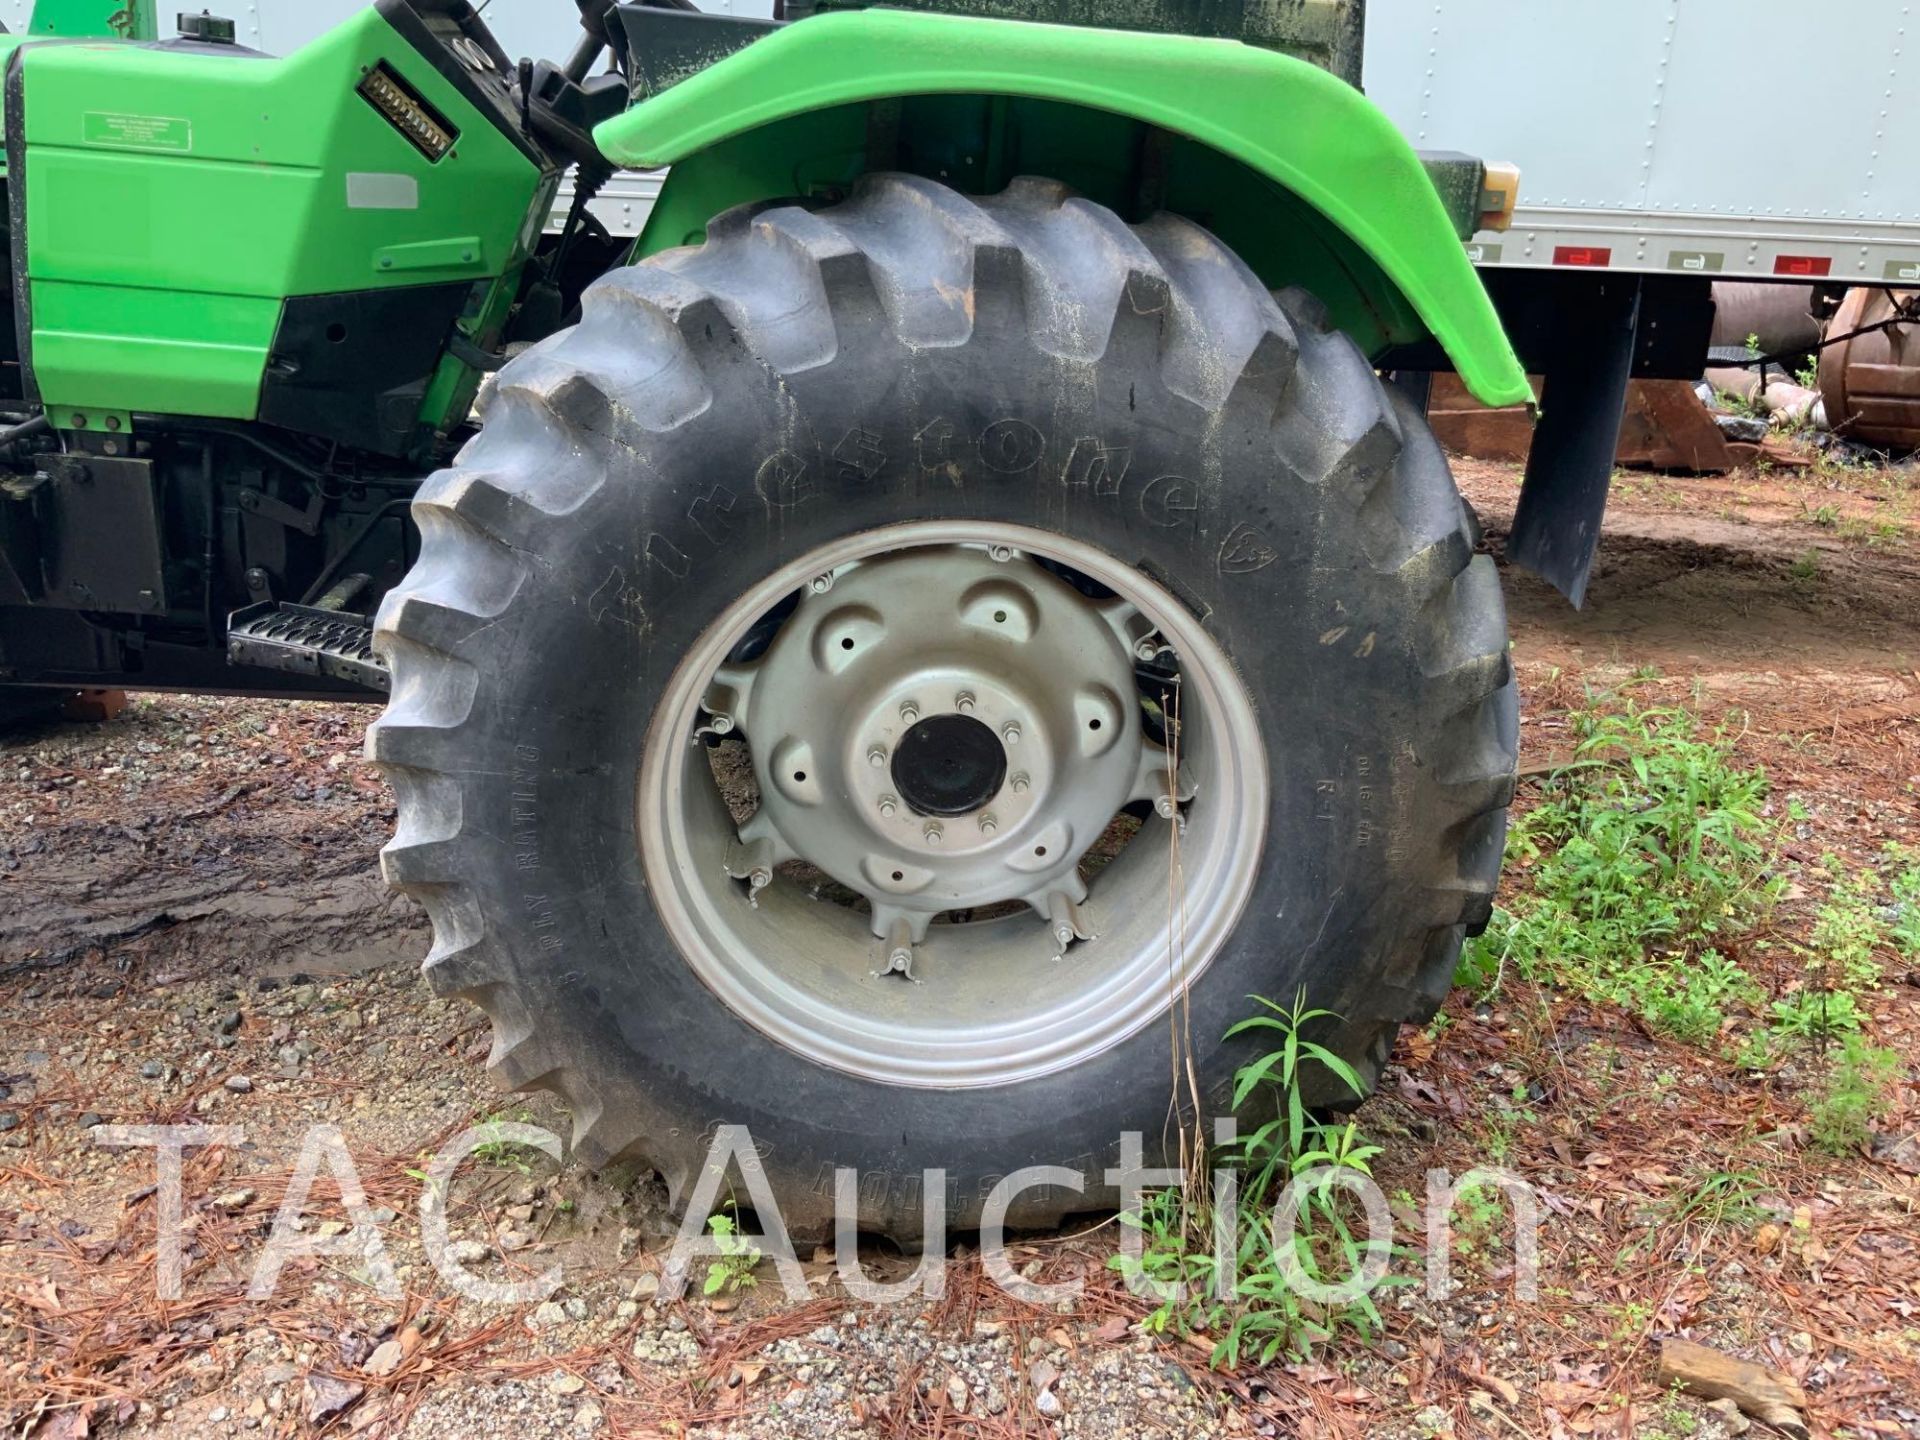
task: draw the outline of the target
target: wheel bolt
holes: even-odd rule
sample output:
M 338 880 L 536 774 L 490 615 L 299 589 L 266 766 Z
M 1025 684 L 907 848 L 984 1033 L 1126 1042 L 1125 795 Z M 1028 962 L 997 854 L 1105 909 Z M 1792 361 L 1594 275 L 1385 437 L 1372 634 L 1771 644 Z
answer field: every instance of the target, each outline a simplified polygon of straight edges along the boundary
M 919 719 L 920 711 L 916 703 L 910 700 L 902 703 L 899 709 L 899 713 L 903 722 L 911 724 Z
M 888 794 L 878 798 L 878 810 L 882 817 L 890 817 L 896 813 L 897 803 L 895 796 Z
M 1024 794 L 1030 787 L 1030 780 L 1026 772 L 1019 772 L 1011 777 L 1011 788 L 1015 794 Z
M 867 757 L 870 765 L 875 768 L 882 768 L 887 763 L 887 751 L 884 746 L 875 745 L 868 750 Z
M 827 572 L 813 578 L 809 583 L 809 588 L 813 594 L 825 594 L 832 588 L 834 581 L 833 572 Z
M 1173 819 L 1178 815 L 1180 799 L 1177 786 L 1172 776 L 1164 778 L 1163 786 L 1153 802 L 1156 814 L 1165 819 Z
M 991 559 L 996 562 L 1004 563 L 1010 561 L 1013 555 L 1012 547 L 1000 544 L 989 545 L 988 553 Z
M 1003 741 L 1010 746 L 1019 743 L 1021 736 L 1019 725 L 1010 722 L 1003 727 L 1002 734 Z
M 978 824 L 982 834 L 991 835 L 997 830 L 997 820 L 991 812 L 985 812 L 979 816 Z
M 954 703 L 956 711 L 961 714 L 970 714 L 975 710 L 976 699 L 973 693 L 969 691 L 961 691 L 956 695 Z
M 942 828 L 938 821 L 928 823 L 923 832 L 924 839 L 930 845 L 940 845 L 942 838 Z

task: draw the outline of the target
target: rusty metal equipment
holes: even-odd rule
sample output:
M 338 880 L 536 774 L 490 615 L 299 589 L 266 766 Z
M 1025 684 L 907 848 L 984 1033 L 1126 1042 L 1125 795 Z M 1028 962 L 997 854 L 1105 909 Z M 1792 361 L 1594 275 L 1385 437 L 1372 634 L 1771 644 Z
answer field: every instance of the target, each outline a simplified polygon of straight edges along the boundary
M 1828 335 L 1845 336 L 1822 350 L 1819 366 L 1819 385 L 1829 426 L 1835 434 L 1866 443 L 1906 448 L 1920 445 L 1920 291 L 1858 286 L 1849 290 L 1828 326 Z

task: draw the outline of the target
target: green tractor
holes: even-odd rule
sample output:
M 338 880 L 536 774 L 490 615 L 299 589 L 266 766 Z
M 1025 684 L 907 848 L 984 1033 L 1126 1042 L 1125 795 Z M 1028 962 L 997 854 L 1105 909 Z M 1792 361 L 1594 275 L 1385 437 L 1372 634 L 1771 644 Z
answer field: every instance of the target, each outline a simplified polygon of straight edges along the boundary
M 386 700 L 366 743 L 398 797 L 384 874 L 431 916 L 430 982 L 487 1010 L 498 1078 L 563 1096 L 580 1162 L 651 1165 L 684 1203 L 719 1124 L 745 1126 L 791 1232 L 825 1228 L 842 1168 L 858 1171 L 858 1228 L 911 1239 L 941 1221 L 966 1227 L 1016 1167 L 1054 1167 L 1011 1205 L 1016 1224 L 1111 1205 L 1124 1132 L 1164 1145 L 1172 1083 L 1184 1113 L 1224 1112 L 1249 1040 L 1222 1038 L 1258 994 L 1332 1011 L 1319 1036 L 1371 1084 L 1401 1023 L 1429 1018 L 1448 989 L 1463 936 L 1488 917 L 1514 779 L 1518 712 L 1498 579 L 1419 407 L 1375 365 L 1427 353 L 1494 405 L 1532 396 L 1461 243 L 1511 198 L 1476 159 L 1417 154 L 1357 89 L 1358 6 L 1343 0 L 958 0 L 882 8 L 795 2 L 772 21 L 700 14 L 683 0 L 580 0 L 581 40 L 560 64 L 511 59 L 467 0 L 383 0 L 281 59 L 242 49 L 219 16 L 186 14 L 164 41 L 143 8 L 44 0 L 32 34 L 4 37 L 5 219 L 12 270 L 0 406 L 0 677 L 17 697 L 99 686 Z M 671 168 L 638 242 L 611 237 L 591 203 L 615 169 Z

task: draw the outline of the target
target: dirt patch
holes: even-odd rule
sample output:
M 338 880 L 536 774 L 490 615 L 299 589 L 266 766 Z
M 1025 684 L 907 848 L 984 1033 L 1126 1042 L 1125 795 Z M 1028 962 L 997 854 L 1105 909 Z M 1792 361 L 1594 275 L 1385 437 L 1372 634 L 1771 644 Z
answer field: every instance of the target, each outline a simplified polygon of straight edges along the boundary
M 1504 573 L 1516 648 L 1530 659 L 1579 667 L 1625 663 L 1710 672 L 1837 673 L 1885 671 L 1913 682 L 1920 659 L 1920 555 L 1908 481 L 1866 480 L 1867 471 L 1845 473 L 1874 498 L 1798 473 L 1741 480 L 1622 476 L 1615 481 L 1590 591 L 1583 609 L 1574 612 L 1549 585 L 1511 567 Z M 1481 513 L 1489 548 L 1501 558 L 1519 490 L 1519 468 L 1462 460 L 1455 467 L 1463 489 Z M 1871 512 L 1888 528 L 1841 532 L 1841 521 L 1818 525 L 1809 517 L 1841 504 Z
M 0 975 L 59 968 L 87 954 L 111 950 L 119 967 L 187 972 L 237 956 L 295 961 L 381 941 L 425 951 L 424 919 L 409 902 L 390 893 L 378 876 L 376 853 L 391 833 L 393 807 L 384 785 L 356 753 L 370 708 L 138 696 L 118 720 L 104 726 L 58 724 L 8 736 L 0 760 L 7 782 L 0 808 Z

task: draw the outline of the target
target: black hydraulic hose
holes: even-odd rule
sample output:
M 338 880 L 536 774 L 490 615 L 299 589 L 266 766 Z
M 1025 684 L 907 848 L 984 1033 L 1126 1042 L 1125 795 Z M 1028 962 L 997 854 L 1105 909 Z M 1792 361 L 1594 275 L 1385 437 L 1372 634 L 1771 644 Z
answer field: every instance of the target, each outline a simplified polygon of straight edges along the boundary
M 50 417 L 45 412 L 0 430 L 0 448 L 49 430 L 51 426 Z
M 469 340 L 455 328 L 450 335 L 448 344 L 450 353 L 467 365 L 484 373 L 496 372 L 505 366 L 507 357 L 503 354 L 486 351 Z
M 324 490 L 327 477 L 321 470 L 262 438 L 244 424 L 231 423 L 211 418 L 194 417 L 185 424 L 176 425 L 152 416 L 153 428 L 180 428 L 225 435 L 244 443 Z
M 202 481 L 205 493 L 203 512 L 204 526 L 203 549 L 203 607 L 209 649 L 218 648 L 222 636 L 216 609 L 216 580 L 218 509 L 212 443 L 203 440 L 201 445 L 202 463 Z
M 556 245 L 547 262 L 546 277 L 556 286 L 560 283 L 565 262 L 588 214 L 588 206 L 611 175 L 611 168 L 603 163 L 576 165 L 572 204 Z
M 370 514 L 304 593 L 298 603 L 311 606 L 327 589 L 365 539 L 372 534 L 376 526 L 392 512 L 409 510 L 412 498 L 388 500 Z
M 340 482 L 382 489 L 405 488 L 410 491 L 418 485 L 418 477 L 389 475 L 334 475 L 255 434 L 245 423 L 231 422 L 211 417 L 173 417 L 136 413 L 135 424 L 147 430 L 193 437 L 208 434 L 227 436 L 248 445 L 316 486 L 324 499 L 337 500 L 341 496 L 326 489 L 330 482 Z

